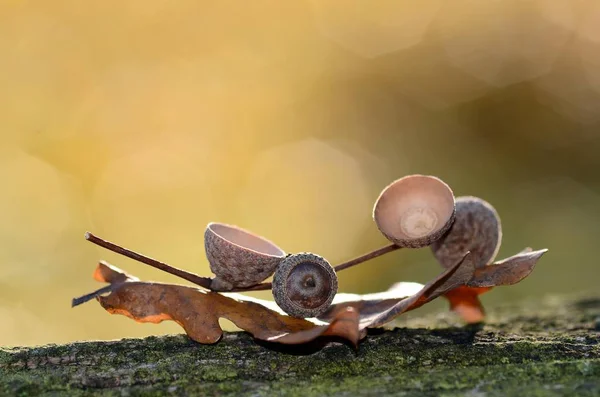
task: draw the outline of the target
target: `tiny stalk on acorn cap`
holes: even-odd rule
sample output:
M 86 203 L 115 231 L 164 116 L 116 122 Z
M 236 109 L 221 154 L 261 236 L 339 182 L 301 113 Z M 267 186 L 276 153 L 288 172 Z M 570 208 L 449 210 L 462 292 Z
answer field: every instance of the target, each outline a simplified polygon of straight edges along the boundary
M 455 204 L 453 192 L 449 186 L 437 177 L 422 175 L 409 175 L 393 182 L 381 191 L 373 209 L 373 218 L 379 230 L 392 244 L 380 248 L 339 265 L 333 268 L 337 271 L 345 269 L 401 248 L 419 248 L 431 245 L 445 234 L 453 224 L 455 216 Z

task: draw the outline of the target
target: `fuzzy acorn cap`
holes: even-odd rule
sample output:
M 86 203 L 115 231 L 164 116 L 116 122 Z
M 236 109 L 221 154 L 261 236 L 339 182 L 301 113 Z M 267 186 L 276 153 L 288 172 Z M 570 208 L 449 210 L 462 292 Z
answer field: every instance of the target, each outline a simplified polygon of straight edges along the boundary
M 205 251 L 212 271 L 216 276 L 210 287 L 215 290 L 230 290 L 234 288 L 247 287 L 258 284 L 273 274 L 277 267 L 286 255 L 284 251 L 269 240 L 235 226 L 219 223 L 209 223 L 205 231 Z
M 386 238 L 400 247 L 419 248 L 429 245 L 441 237 L 450 227 L 454 219 L 455 206 L 453 193 L 450 187 L 437 177 L 421 175 L 410 175 L 397 180 L 390 184 L 382 191 L 375 204 L 373 211 L 373 217 L 379 230 Z
M 502 232 L 500 219 L 497 212 L 491 204 L 477 197 L 465 196 L 456 198 L 456 218 L 449 232 L 431 246 L 432 251 L 439 262 L 444 268 L 450 267 L 462 257 L 466 251 L 471 251 L 470 257 L 477 267 L 483 267 L 493 262 L 499 250 L 501 243 Z
M 292 317 L 303 318 L 310 318 L 319 316 L 329 308 L 337 292 L 338 286 L 337 274 L 329 262 L 322 257 L 312 253 L 300 253 L 287 256 L 276 269 L 273 279 L 272 292 L 275 300 L 279 307 Z

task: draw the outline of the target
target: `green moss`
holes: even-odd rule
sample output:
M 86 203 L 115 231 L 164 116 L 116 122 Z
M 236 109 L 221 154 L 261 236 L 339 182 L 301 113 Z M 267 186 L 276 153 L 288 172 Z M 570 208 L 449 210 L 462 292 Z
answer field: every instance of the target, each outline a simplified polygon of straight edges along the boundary
M 284 347 L 257 343 L 246 333 L 226 334 L 220 344 L 200 345 L 181 335 L 140 339 L 126 339 L 115 342 L 89 342 L 18 349 L 0 348 L 0 395 L 85 394 L 120 395 L 125 390 L 132 395 L 196 394 L 213 395 L 236 395 L 244 392 L 259 395 L 321 395 L 325 394 L 366 395 L 387 394 L 401 392 L 410 395 L 453 395 L 467 393 L 493 395 L 546 395 L 550 394 L 581 395 L 600 393 L 600 335 L 595 329 L 595 319 L 600 313 L 600 299 L 556 304 L 554 299 L 531 310 L 527 307 L 499 309 L 486 327 L 456 327 L 450 316 L 414 320 L 435 328 L 404 328 L 371 335 L 355 350 L 344 344 L 335 343 L 321 349 L 317 346 Z

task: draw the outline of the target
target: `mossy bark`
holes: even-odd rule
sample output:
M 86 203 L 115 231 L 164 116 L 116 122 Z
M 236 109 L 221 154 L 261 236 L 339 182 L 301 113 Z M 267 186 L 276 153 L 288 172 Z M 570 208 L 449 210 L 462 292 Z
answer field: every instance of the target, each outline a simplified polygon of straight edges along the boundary
M 0 348 L 0 395 L 59 395 L 122 394 L 259 395 L 420 395 L 600 395 L 600 295 L 583 297 L 552 297 L 517 306 L 493 308 L 486 326 L 456 326 L 456 319 L 446 314 L 400 322 L 395 330 L 372 332 L 356 350 L 337 341 L 294 347 L 257 343 L 245 333 L 227 333 L 217 345 L 199 345 L 182 335 L 104 342 L 85 342 L 37 347 Z

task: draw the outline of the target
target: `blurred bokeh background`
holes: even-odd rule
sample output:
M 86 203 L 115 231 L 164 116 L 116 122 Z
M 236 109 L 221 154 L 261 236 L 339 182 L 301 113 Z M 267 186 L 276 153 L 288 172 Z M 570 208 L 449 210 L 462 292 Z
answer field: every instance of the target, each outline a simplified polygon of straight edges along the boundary
M 182 332 L 176 324 L 142 325 L 120 316 L 111 316 L 93 302 L 71 310 L 70 299 L 101 286 L 90 277 L 99 259 L 105 259 L 144 279 L 178 282 L 175 278 L 87 243 L 82 236 L 86 230 L 177 266 L 210 276 L 203 245 L 204 226 L 211 220 L 235 224 L 267 237 L 289 252 L 310 251 L 323 255 L 334 264 L 387 243 L 371 220 L 371 208 L 381 189 L 394 179 L 413 173 L 434 174 L 449 182 L 457 195 L 477 195 L 491 202 L 502 216 L 504 239 L 499 258 L 512 255 L 526 246 L 551 249 L 530 277 L 518 285 L 496 289 L 482 297 L 487 306 L 544 294 L 599 289 L 600 269 L 595 251 L 600 235 L 600 3 L 596 0 L 470 0 L 380 1 L 356 0 L 164 1 L 1 1 L 0 15 L 0 345 L 19 345 Z M 426 282 L 440 271 L 428 249 L 396 252 L 339 274 L 342 292 L 373 292 L 387 288 L 395 280 Z M 446 309 L 442 298 L 420 311 Z

